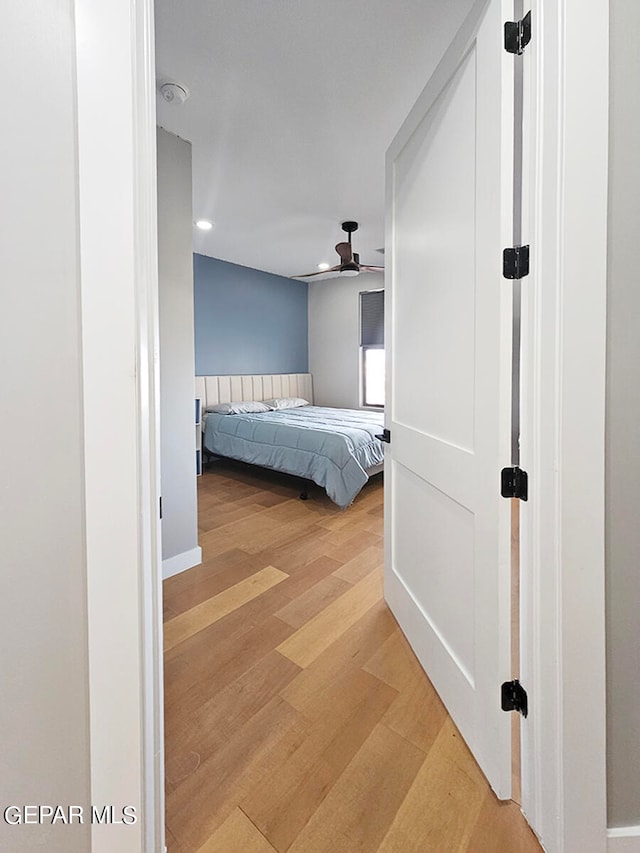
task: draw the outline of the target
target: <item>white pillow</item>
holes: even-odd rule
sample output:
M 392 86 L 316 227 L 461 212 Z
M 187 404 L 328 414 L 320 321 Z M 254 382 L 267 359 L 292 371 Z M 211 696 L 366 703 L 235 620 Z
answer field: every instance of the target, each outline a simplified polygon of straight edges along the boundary
M 270 411 L 272 407 L 264 402 L 254 401 L 234 401 L 227 403 L 222 403 L 209 406 L 204 411 L 208 413 L 231 414 L 258 413 L 262 413 Z
M 264 401 L 271 409 L 285 409 L 305 406 L 310 405 L 309 401 L 298 397 L 291 397 L 289 398 L 275 398 Z

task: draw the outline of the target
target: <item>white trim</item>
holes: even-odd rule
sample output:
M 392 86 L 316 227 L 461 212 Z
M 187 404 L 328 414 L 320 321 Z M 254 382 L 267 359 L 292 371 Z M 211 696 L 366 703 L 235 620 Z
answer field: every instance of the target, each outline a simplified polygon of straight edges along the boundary
M 162 549 L 159 513 L 161 457 L 160 438 L 160 363 L 158 255 L 157 234 L 156 87 L 154 0 L 136 0 L 130 5 L 134 119 L 133 136 L 134 162 L 134 239 L 137 309 L 137 361 L 139 431 L 140 501 L 142 533 L 140 545 L 141 566 L 140 570 L 143 677 L 142 689 L 144 848 L 147 853 L 165 847 L 164 709 L 163 595 L 160 565 Z
M 177 574 L 201 564 L 202 560 L 202 550 L 200 546 L 184 552 L 162 561 L 162 576 L 164 580 Z
M 139 822 L 129 826 L 92 826 L 93 853 L 156 851 L 164 846 L 164 829 L 160 550 L 158 515 L 157 294 L 154 56 L 153 49 L 153 0 L 115 0 L 108 4 L 96 4 L 90 0 L 75 0 L 81 289 L 82 310 L 84 426 L 91 781 L 92 803 L 124 803 L 138 807 Z
M 631 826 L 629 827 L 621 827 L 609 828 L 607 831 L 607 853 L 640 853 L 640 826 Z
M 532 271 L 523 290 L 523 376 L 522 467 L 529 472 L 530 500 L 521 507 L 522 635 L 522 680 L 530 695 L 530 716 L 523 722 L 522 804 L 524 813 L 549 853 L 603 853 L 606 847 L 604 552 L 604 451 L 608 131 L 608 0 L 594 0 L 587 16 L 580 0 L 532 0 L 533 38 L 525 54 L 525 85 L 531 80 L 528 104 L 531 110 L 523 243 L 531 243 Z

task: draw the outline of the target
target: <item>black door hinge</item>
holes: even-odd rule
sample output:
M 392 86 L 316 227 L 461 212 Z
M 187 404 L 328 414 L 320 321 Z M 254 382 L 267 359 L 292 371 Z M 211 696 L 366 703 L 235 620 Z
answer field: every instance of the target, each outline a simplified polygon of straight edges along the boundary
M 501 685 L 501 706 L 502 710 L 507 712 L 514 711 L 521 713 L 523 717 L 527 717 L 528 713 L 528 697 L 525 690 L 517 679 L 506 682 Z
M 159 518 L 162 519 L 162 498 L 160 495 L 159 500 Z
M 376 434 L 375 437 L 381 441 L 388 443 L 391 443 L 391 434 L 389 429 L 384 428 L 382 434 Z
M 503 276 L 508 279 L 521 279 L 529 274 L 529 245 L 503 249 Z
M 519 21 L 507 21 L 504 25 L 504 46 L 506 51 L 512 54 L 521 55 L 524 49 L 531 39 L 531 13 L 530 11 Z
M 516 466 L 502 469 L 501 474 L 501 496 L 505 498 L 518 498 L 525 501 L 528 499 L 528 476 L 526 472 L 518 467 Z

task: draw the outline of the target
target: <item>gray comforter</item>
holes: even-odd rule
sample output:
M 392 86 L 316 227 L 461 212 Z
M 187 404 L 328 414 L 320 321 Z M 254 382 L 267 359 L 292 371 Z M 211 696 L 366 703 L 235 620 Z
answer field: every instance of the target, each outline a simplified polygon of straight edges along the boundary
M 305 406 L 257 414 L 223 415 L 211 412 L 207 416 L 204 440 L 205 448 L 212 453 L 263 466 L 312 480 L 324 488 L 331 499 L 342 508 L 349 505 L 369 478 L 365 470 L 384 462 L 383 445 L 374 435 L 383 431 L 383 413 L 355 410 Z

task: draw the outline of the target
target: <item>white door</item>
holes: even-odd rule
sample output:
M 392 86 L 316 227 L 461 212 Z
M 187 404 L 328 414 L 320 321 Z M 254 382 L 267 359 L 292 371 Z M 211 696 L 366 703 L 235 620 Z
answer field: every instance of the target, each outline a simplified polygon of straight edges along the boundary
M 510 797 L 510 717 L 500 709 L 500 684 L 510 678 L 510 564 L 509 501 L 500 497 L 500 470 L 510 464 L 511 286 L 502 276 L 502 251 L 510 242 L 512 221 L 513 58 L 503 50 L 503 21 L 513 19 L 513 3 L 493 0 L 477 3 L 393 143 L 387 155 L 388 219 L 386 243 L 386 346 L 389 359 L 386 424 L 392 435 L 385 466 L 385 596 L 401 627 L 498 797 Z

